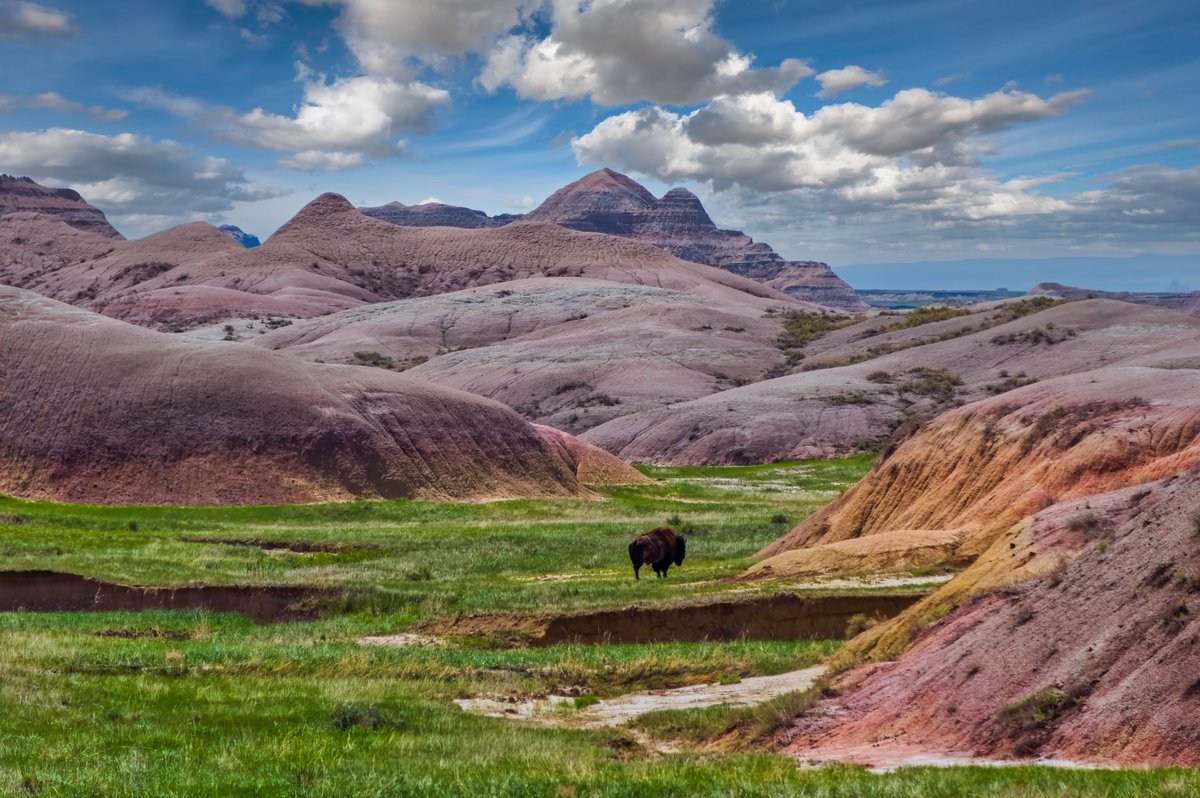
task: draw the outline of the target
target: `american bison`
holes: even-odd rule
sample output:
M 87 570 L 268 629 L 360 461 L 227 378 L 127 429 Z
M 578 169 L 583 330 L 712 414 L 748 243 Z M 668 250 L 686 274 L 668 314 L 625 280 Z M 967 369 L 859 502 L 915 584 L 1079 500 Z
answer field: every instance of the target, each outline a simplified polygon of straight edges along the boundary
M 670 527 L 658 527 L 635 538 L 629 545 L 629 552 L 635 573 L 635 579 L 640 579 L 639 570 L 642 565 L 650 564 L 658 577 L 665 577 L 672 562 L 677 566 L 681 566 L 685 556 L 686 541 L 682 535 L 676 535 Z

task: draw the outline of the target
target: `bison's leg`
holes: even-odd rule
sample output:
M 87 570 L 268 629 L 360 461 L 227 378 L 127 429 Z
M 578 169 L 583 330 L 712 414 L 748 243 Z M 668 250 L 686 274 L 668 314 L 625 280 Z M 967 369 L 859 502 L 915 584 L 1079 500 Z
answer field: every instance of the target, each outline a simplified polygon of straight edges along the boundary
M 640 580 L 639 569 L 644 562 L 643 553 L 643 544 L 639 541 L 635 539 L 629 546 L 629 553 L 635 573 L 635 579 Z

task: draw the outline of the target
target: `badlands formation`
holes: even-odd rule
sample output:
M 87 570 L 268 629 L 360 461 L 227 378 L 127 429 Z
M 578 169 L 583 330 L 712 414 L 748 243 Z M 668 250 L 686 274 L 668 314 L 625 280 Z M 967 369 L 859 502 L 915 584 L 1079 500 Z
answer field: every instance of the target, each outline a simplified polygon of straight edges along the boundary
M 1200 636 L 1192 629 L 1200 577 L 1200 320 L 1190 299 L 1106 295 L 1046 284 L 1028 298 L 899 314 L 873 314 L 821 263 L 789 262 L 741 234 L 716 228 L 696 197 L 678 188 L 657 199 L 624 175 L 603 169 L 563 188 L 526 217 L 496 217 L 439 204 L 356 209 L 340 195 L 321 194 L 258 248 L 201 222 L 127 242 L 75 193 L 4 177 L 0 192 L 0 369 L 0 492 L 24 497 L 96 502 L 250 503 L 402 496 L 457 499 L 591 495 L 587 486 L 645 481 L 628 463 L 735 464 L 882 451 L 865 479 L 766 548 L 741 579 L 804 579 L 945 568 L 954 577 L 894 619 L 866 627 L 841 650 L 832 690 L 783 735 L 787 750 L 800 759 L 895 764 L 927 758 L 1063 758 L 1105 764 L 1200 764 Z
M 239 344 L 203 342 L 141 328 L 15 288 L 0 289 L 0 493 L 29 498 L 102 503 L 241 504 L 403 497 L 477 499 L 538 495 L 587 495 L 585 484 L 636 483 L 645 479 L 623 462 L 555 430 L 533 425 L 498 403 L 376 369 L 313 364 Z
M 706 212 L 699 198 L 685 188 L 674 188 L 658 199 L 633 179 L 607 168 L 593 172 L 559 190 L 525 216 L 509 214 L 490 217 L 480 211 L 435 203 L 410 207 L 397 203 L 362 210 L 366 214 L 402 225 L 440 225 L 472 228 L 501 226 L 520 220 L 550 222 L 575 230 L 621 236 L 653 244 L 684 260 L 714 266 L 764 283 L 802 300 L 844 310 L 863 311 L 867 305 L 825 264 L 814 261 L 786 261 L 767 244 L 757 243 L 739 231 L 719 229 Z

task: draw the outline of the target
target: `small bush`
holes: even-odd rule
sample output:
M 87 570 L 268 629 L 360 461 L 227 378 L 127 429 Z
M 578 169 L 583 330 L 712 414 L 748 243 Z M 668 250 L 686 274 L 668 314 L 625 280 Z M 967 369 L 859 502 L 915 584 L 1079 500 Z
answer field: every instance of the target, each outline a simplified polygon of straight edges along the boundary
M 677 514 L 669 516 L 666 520 L 667 525 L 672 527 L 676 527 L 682 524 L 682 518 Z
M 135 520 L 130 520 L 127 524 L 127 530 L 135 532 L 139 530 L 139 523 Z
M 587 382 L 572 381 L 571 382 L 565 383 L 559 386 L 554 390 L 552 395 L 560 395 L 578 389 L 585 389 L 589 387 Z
M 785 524 L 789 522 L 789 518 L 786 514 L 780 513 L 776 513 L 771 518 L 771 524 Z
M 955 373 L 945 369 L 923 367 L 914 369 L 909 372 L 910 378 L 899 386 L 900 391 L 933 398 L 939 401 L 948 401 L 953 399 L 956 388 L 962 384 L 961 378 Z
M 789 310 L 782 315 L 783 330 L 777 342 L 780 348 L 797 348 L 832 331 L 859 321 L 861 317 L 840 316 L 840 315 Z
M 1058 716 L 1062 703 L 1063 695 L 1052 689 L 1046 689 L 1004 706 L 1000 713 L 1000 720 L 1016 731 L 1026 732 L 1045 728 Z
M 973 312 L 969 309 L 935 305 L 930 305 L 917 308 L 904 314 L 901 321 L 896 322 L 881 329 L 881 331 L 887 331 L 911 328 L 931 323 L 968 315 Z
M 844 638 L 848 640 L 853 638 L 875 625 L 877 620 L 861 613 L 853 615 L 848 619 Z
M 433 574 L 429 567 L 425 566 L 421 566 L 405 572 L 404 577 L 407 581 L 429 581 L 433 579 Z
M 600 698 L 594 694 L 588 693 L 577 696 L 573 699 L 573 705 L 575 709 L 580 710 L 584 709 L 600 702 Z
M 369 730 L 375 730 L 383 728 L 403 728 L 403 720 L 372 706 L 352 704 L 340 704 L 331 711 L 329 719 L 331 725 L 336 729 L 344 731 L 357 727 Z
M 866 380 L 874 383 L 883 384 L 890 383 L 894 381 L 893 377 L 888 371 L 878 370 L 872 372 L 866 376 Z
M 1082 532 L 1094 531 L 1100 524 L 1100 519 L 1093 513 L 1090 512 L 1079 516 L 1076 516 L 1069 521 L 1067 525 L 1071 531 Z

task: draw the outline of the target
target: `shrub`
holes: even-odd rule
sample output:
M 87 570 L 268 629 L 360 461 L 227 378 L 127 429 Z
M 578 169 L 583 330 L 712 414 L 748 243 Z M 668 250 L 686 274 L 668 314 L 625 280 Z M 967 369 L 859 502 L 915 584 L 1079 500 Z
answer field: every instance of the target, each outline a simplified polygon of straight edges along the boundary
M 771 524 L 785 524 L 789 522 L 789 518 L 786 514 L 780 513 L 776 513 L 771 518 Z
M 958 308 L 940 305 L 929 305 L 914 309 L 904 314 L 901 320 L 882 328 L 881 331 L 888 331 L 902 329 L 907 329 L 935 322 L 941 321 L 972 314 L 971 310 L 964 308 Z
M 1029 731 L 1045 728 L 1058 716 L 1062 703 L 1062 695 L 1053 689 L 1046 689 L 1004 706 L 1000 713 L 1000 720 L 1016 731 Z
M 665 519 L 668 526 L 676 527 L 682 524 L 682 518 L 678 514 L 674 514 Z
M 950 370 L 928 367 L 920 367 L 907 372 L 911 377 L 899 386 L 900 391 L 934 398 L 940 401 L 948 401 L 954 397 L 956 387 L 962 384 L 961 377 Z
M 779 348 L 793 348 L 801 346 L 830 332 L 857 322 L 861 317 L 842 316 L 829 313 L 820 313 L 795 310 L 789 310 L 782 314 L 783 330 L 778 339 Z
M 872 372 L 865 377 L 867 381 L 881 384 L 890 383 L 894 381 L 892 376 L 888 371 L 878 370 Z
M 338 704 L 330 713 L 330 724 L 336 729 L 344 731 L 357 727 L 369 730 L 375 730 L 383 728 L 401 728 L 404 724 L 402 719 L 386 713 L 375 707 L 355 704 Z

